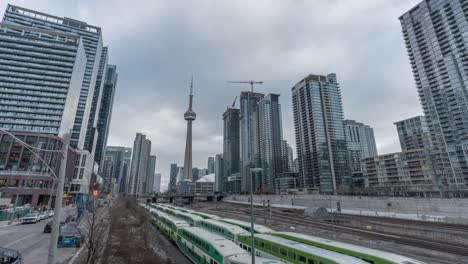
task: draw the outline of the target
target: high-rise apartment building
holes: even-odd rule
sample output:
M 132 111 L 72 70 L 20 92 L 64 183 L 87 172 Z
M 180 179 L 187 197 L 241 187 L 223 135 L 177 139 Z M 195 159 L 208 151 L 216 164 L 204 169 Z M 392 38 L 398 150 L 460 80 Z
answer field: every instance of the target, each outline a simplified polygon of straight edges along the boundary
M 104 157 L 101 168 L 101 176 L 103 180 L 104 189 L 111 193 L 117 193 L 124 192 L 126 184 L 129 174 L 131 164 L 130 163 L 132 150 L 131 148 L 116 146 L 109 146 L 105 148 L 105 152 Z
M 148 165 L 150 157 L 151 145 L 151 141 L 145 138 L 147 137 L 141 133 L 137 133 L 134 142 L 133 152 L 131 164 L 130 177 L 128 183 L 127 193 L 132 195 L 141 194 L 145 193 L 146 189 L 145 190 L 148 172 Z
M 259 146 L 259 135 L 258 131 L 259 127 L 258 106 L 258 102 L 264 97 L 264 94 L 245 91 L 241 92 L 240 101 L 240 161 L 241 185 L 241 192 L 250 192 L 252 176 L 250 169 L 256 166 L 258 166 L 260 153 Z M 260 185 L 260 181 L 256 181 L 254 189 Z
M 83 41 L 78 36 L 70 34 L 0 22 L 0 129 L 7 130 L 17 138 L 37 148 L 60 151 L 62 147 L 62 139 L 69 136 L 73 127 L 73 123 L 78 105 L 79 95 L 86 65 L 86 58 Z M 34 206 L 41 203 L 46 205 L 54 194 L 52 173 L 58 174 L 60 166 L 60 155 L 53 153 L 49 155 L 40 151 L 36 151 L 49 166 L 51 171 L 33 154 L 29 148 L 25 148 L 12 136 L 0 131 L 0 188 L 9 187 L 3 191 L 5 197 L 13 198 L 19 193 L 17 204 L 29 203 Z M 71 163 L 66 169 L 71 181 L 75 161 L 69 156 Z
M 291 147 L 286 140 L 282 140 L 282 158 L 283 168 L 283 172 L 295 172 L 294 161 L 293 155 L 293 151 Z
M 42 30 L 52 30 L 57 33 L 73 34 L 81 37 L 81 41 L 83 42 L 87 60 L 84 75 L 82 79 L 78 107 L 75 114 L 74 126 L 71 141 L 71 146 L 83 149 L 91 107 L 101 55 L 102 47 L 102 41 L 101 28 L 90 25 L 84 22 L 68 18 L 63 18 L 12 5 L 9 4 L 4 15 L 3 22 L 11 23 L 24 26 L 36 28 Z M 56 81 L 62 77 L 57 77 Z
M 299 167 L 299 186 L 309 189 L 317 189 L 322 192 L 335 192 L 340 185 L 346 185 L 350 176 L 350 172 L 347 160 L 347 152 L 344 119 L 340 88 L 335 74 L 330 74 L 326 76 L 318 75 L 310 75 L 298 82 L 292 89 L 292 96 L 296 143 Z
M 97 121 L 98 119 L 100 106 L 102 98 L 103 88 L 102 90 L 104 76 L 106 72 L 106 69 L 108 61 L 108 48 L 103 46 L 99 65 L 98 70 L 94 92 L 92 100 L 88 122 L 87 126 L 87 130 L 85 139 L 84 148 L 85 149 L 94 154 L 95 153 L 98 134 L 97 127 Z M 100 161 L 96 163 L 100 164 Z M 103 149 L 100 153 L 102 154 Z
M 373 129 L 369 126 L 362 123 L 357 122 L 354 120 L 345 120 L 346 142 L 347 140 L 348 157 L 349 165 L 352 173 L 361 172 L 361 159 L 365 157 L 377 156 L 377 149 Z
M 207 170 L 207 174 L 211 174 L 214 173 L 214 167 L 215 161 L 215 157 L 208 157 Z
M 153 192 L 156 193 L 160 193 L 161 191 L 161 182 L 162 174 L 160 173 L 155 173 L 154 179 Z
M 401 147 L 402 151 L 417 149 L 431 149 L 431 142 L 429 128 L 428 128 L 426 120 L 424 116 L 418 116 L 399 121 L 394 123 L 396 125 Z
M 150 155 L 148 162 L 147 175 L 145 185 L 144 187 L 145 193 L 152 193 L 153 191 L 154 180 L 155 176 L 156 160 L 156 156 L 152 155 Z
M 106 146 L 109 132 L 113 106 L 114 102 L 114 98 L 116 90 L 118 75 L 117 70 L 117 66 L 113 65 L 107 65 L 106 72 L 102 89 L 102 94 L 100 98 L 100 104 L 97 119 L 97 137 L 95 155 L 95 161 L 99 164 L 101 164 L 103 153 Z
M 261 186 L 257 186 L 257 190 L 260 188 L 262 192 L 269 193 L 274 193 L 275 189 L 275 179 L 277 174 L 284 171 L 284 163 L 282 149 L 282 145 L 283 137 L 282 132 L 281 107 L 278 94 L 268 94 L 258 102 L 258 113 L 259 127 L 258 131 L 259 145 L 259 165 L 263 170 L 261 173 Z
M 227 178 L 233 174 L 240 173 L 240 110 L 235 108 L 228 108 L 223 115 L 223 170 L 223 182 L 221 186 L 223 188 L 222 191 L 227 191 L 227 186 L 225 183 L 227 182 Z
M 224 161 L 223 154 L 217 154 L 215 157 L 214 167 L 215 181 L 215 186 L 214 188 L 216 192 L 222 192 L 224 188 L 225 189 L 226 189 L 227 183 L 227 179 L 225 179 L 224 172 Z
M 170 176 L 168 186 L 168 192 L 175 192 L 177 189 L 177 177 L 179 170 L 178 165 L 176 164 L 171 164 L 170 167 Z
M 453 191 L 468 190 L 468 78 L 468 67 L 465 63 L 468 59 L 468 41 L 466 37 L 468 33 L 468 2 L 461 0 L 426 0 L 421 2 L 399 18 L 402 28 L 403 35 L 420 99 L 430 133 L 433 148 L 432 155 L 436 175 L 439 179 L 444 189 Z

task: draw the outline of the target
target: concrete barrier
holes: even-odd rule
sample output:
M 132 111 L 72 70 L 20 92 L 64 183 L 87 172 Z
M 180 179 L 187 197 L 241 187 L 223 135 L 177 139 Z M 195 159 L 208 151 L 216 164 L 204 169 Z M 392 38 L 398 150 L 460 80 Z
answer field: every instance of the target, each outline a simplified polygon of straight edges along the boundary
M 323 195 L 254 195 L 254 202 L 261 204 L 265 201 L 270 201 L 270 204 L 279 206 L 283 205 L 286 207 L 290 206 L 317 207 L 323 207 L 328 208 L 334 211 L 340 211 L 343 213 L 356 214 L 402 218 L 462 224 L 468 224 L 468 199 L 452 198 L 414 198 L 392 197 L 345 196 L 339 195 L 335 196 Z M 248 202 L 250 195 L 232 195 L 224 198 L 223 201 L 229 202 L 233 201 L 242 202 Z

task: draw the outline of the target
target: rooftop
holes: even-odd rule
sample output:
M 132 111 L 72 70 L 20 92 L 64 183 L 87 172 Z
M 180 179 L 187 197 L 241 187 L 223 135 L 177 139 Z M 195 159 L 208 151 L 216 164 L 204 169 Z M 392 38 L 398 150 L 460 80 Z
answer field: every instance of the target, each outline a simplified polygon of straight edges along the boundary
M 180 230 L 185 230 L 202 239 L 208 243 L 216 249 L 223 257 L 240 254 L 245 254 L 247 253 L 236 244 L 230 240 L 198 227 L 185 227 Z
M 242 226 L 250 227 L 251 223 L 246 222 L 244 221 L 232 219 L 225 218 L 220 221 L 222 221 Z M 275 231 L 265 226 L 255 224 L 254 227 L 255 231 L 259 232 L 260 233 L 271 233 L 275 232 Z

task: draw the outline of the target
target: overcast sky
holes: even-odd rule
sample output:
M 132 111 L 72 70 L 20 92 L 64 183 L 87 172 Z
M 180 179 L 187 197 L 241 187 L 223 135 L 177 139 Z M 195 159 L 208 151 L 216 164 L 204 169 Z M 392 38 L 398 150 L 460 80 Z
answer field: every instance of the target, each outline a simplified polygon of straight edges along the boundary
M 158 157 L 156 170 L 163 173 L 162 185 L 168 184 L 170 162 L 183 165 L 186 128 L 183 114 L 187 108 L 190 77 L 194 73 L 194 110 L 198 115 L 193 127 L 193 167 L 207 168 L 207 157 L 222 152 L 222 113 L 240 92 L 250 87 L 224 83 L 229 80 L 261 80 L 265 82 L 256 90 L 265 93 L 279 93 L 282 106 L 284 138 L 295 148 L 293 121 L 291 106 L 291 87 L 308 74 L 321 74 L 336 73 L 341 87 L 345 117 L 366 123 L 374 128 L 379 154 L 400 151 L 397 134 L 393 122 L 421 114 L 421 108 L 403 41 L 398 17 L 417 4 L 420 0 L 280 0 L 172 1 L 142 0 L 138 1 L 118 0 L 97 1 L 41 0 L 0 0 L 3 9 L 10 3 L 58 16 L 74 18 L 102 28 L 104 43 L 110 49 L 110 64 L 117 64 L 119 77 L 108 144 L 132 147 L 136 132 L 145 133 L 152 142 L 152 153 Z

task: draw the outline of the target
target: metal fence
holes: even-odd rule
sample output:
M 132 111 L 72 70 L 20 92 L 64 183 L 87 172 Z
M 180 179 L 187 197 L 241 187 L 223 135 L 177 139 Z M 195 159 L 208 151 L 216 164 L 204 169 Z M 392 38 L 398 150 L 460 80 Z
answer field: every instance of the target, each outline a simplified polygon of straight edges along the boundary
M 30 212 L 32 210 L 29 208 L 22 208 L 24 209 L 19 209 L 15 211 L 11 209 L 5 210 L 0 210 L 0 221 L 15 219 L 17 216 L 22 217 Z M 18 214 L 19 211 L 19 216 Z

